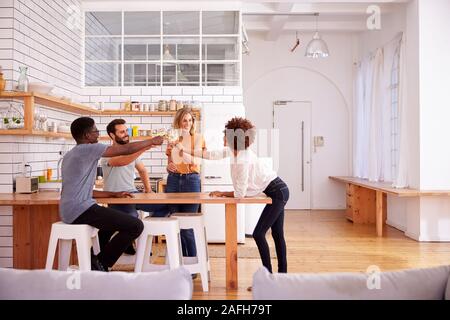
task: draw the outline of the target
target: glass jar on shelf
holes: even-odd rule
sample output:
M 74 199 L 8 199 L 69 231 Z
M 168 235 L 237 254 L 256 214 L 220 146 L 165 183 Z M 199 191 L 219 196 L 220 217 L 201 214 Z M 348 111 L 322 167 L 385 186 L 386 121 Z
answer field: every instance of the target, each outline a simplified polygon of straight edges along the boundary
M 167 102 L 164 100 L 160 100 L 158 104 L 158 111 L 167 111 Z

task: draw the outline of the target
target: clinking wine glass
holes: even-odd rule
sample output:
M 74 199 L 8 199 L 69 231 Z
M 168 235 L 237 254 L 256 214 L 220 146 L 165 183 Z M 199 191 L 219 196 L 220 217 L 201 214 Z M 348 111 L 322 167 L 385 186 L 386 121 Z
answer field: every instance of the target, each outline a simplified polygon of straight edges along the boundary
M 174 144 L 179 141 L 180 133 L 178 129 L 177 129 L 172 128 L 167 130 L 167 139 L 169 143 Z

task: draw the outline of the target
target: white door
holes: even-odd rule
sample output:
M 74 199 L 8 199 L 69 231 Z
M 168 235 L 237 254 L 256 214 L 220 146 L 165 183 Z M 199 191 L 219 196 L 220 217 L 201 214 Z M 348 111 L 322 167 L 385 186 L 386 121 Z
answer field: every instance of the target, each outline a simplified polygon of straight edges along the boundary
M 311 106 L 311 102 L 288 102 L 286 103 L 274 103 L 274 128 L 279 130 L 279 137 L 278 150 L 279 154 L 278 161 L 278 175 L 285 181 L 289 188 L 290 192 L 290 198 L 285 209 L 311 209 Z

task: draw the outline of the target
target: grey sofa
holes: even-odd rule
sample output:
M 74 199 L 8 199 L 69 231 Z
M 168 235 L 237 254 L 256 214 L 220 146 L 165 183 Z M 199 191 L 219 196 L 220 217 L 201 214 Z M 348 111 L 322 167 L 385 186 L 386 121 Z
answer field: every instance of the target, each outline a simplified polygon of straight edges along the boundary
M 77 271 L 35 270 L 26 270 L 8 269 L 2 268 L 0 272 L 0 300 L 25 300 L 32 299 L 45 300 L 49 299 L 54 300 L 101 300 L 105 299 L 112 300 L 160 300 L 164 299 L 179 300 L 187 300 L 192 299 L 193 285 L 190 273 L 187 269 L 181 268 L 165 271 L 136 273 L 87 271 L 81 272 Z
M 253 277 L 253 299 L 259 300 L 362 300 L 440 300 L 445 299 L 450 301 L 450 266 L 441 266 L 432 268 L 414 269 L 373 274 L 355 273 L 281 274 L 271 274 L 263 267 L 256 272 Z

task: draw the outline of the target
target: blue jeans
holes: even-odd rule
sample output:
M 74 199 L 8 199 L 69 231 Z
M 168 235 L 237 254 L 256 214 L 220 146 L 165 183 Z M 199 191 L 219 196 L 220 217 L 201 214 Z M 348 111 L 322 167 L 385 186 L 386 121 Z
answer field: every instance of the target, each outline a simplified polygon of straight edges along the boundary
M 155 217 L 165 217 L 169 215 L 169 209 L 168 205 L 164 204 L 116 204 L 107 206 L 114 209 L 128 214 L 134 217 L 138 217 L 137 210 L 145 211 L 150 213 L 150 216 Z M 131 193 L 139 193 L 138 191 Z
M 200 175 L 196 173 L 186 174 L 169 173 L 165 193 L 186 192 L 200 192 L 201 188 Z M 197 255 L 195 244 L 195 239 L 193 229 L 182 229 L 180 232 L 182 246 L 183 256 L 192 257 Z M 199 204 L 169 204 L 169 209 L 170 213 L 183 212 L 198 212 L 199 208 Z

